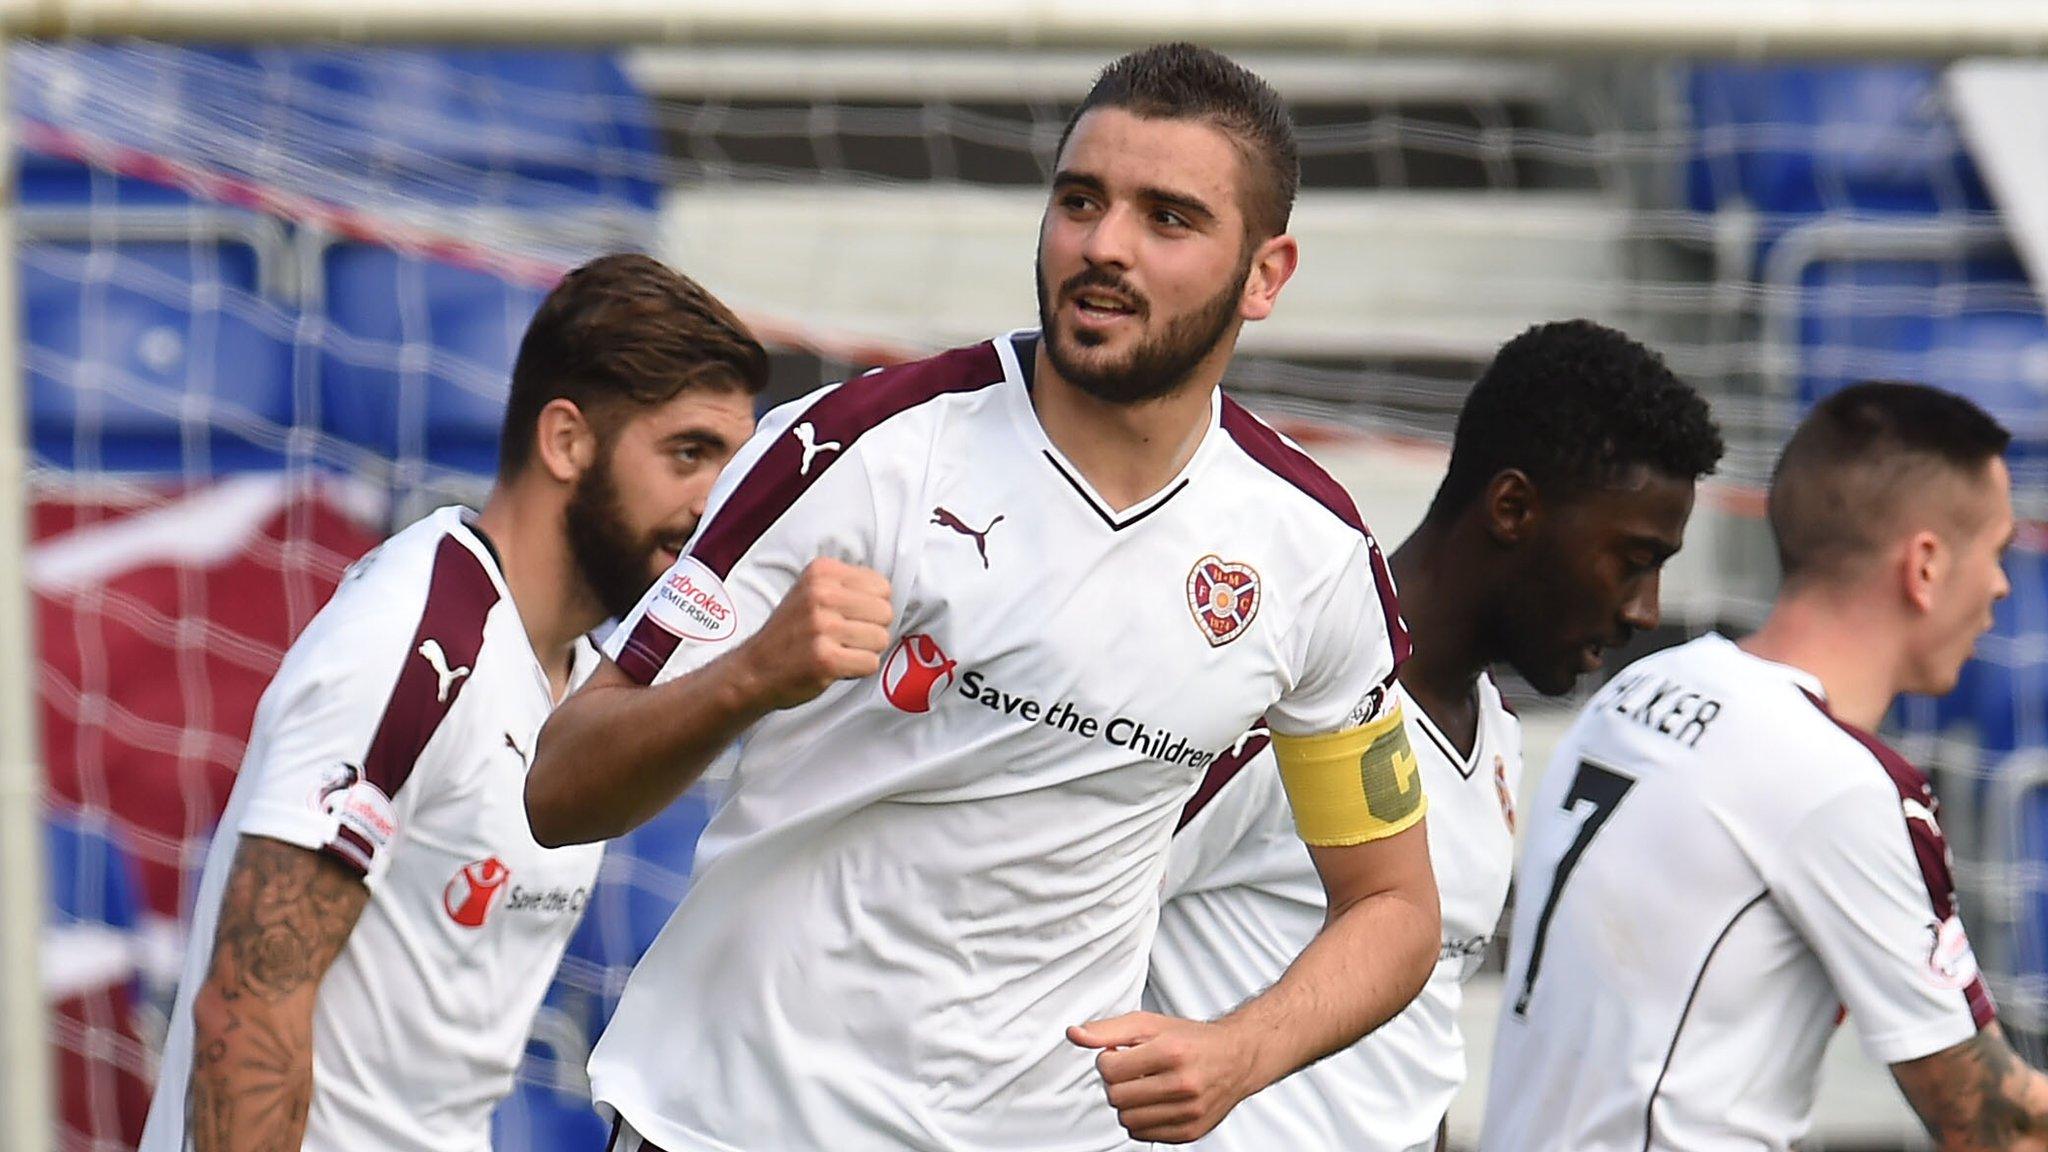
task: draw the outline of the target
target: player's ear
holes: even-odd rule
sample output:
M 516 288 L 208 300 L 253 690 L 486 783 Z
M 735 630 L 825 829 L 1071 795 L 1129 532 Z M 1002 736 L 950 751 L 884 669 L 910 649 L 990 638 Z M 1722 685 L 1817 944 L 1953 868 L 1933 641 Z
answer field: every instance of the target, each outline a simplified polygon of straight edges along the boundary
M 1291 236 L 1283 234 L 1266 239 L 1255 249 L 1241 297 L 1240 316 L 1247 321 L 1261 321 L 1272 313 L 1281 290 L 1297 269 L 1300 257 L 1298 243 Z
M 1923 614 L 1933 611 L 1938 596 L 1938 592 L 1954 562 L 1953 552 L 1939 534 L 1930 529 L 1922 529 L 1907 538 L 1900 561 L 1901 582 L 1905 598 L 1919 612 Z
M 595 461 L 598 447 L 596 431 L 577 405 L 571 400 L 559 397 L 548 402 L 539 413 L 535 447 L 536 464 L 558 483 L 574 483 Z
M 1518 469 L 1508 468 L 1496 473 L 1480 493 L 1481 512 L 1488 534 L 1503 547 L 1518 547 L 1533 537 L 1542 513 L 1540 494 L 1528 476 Z

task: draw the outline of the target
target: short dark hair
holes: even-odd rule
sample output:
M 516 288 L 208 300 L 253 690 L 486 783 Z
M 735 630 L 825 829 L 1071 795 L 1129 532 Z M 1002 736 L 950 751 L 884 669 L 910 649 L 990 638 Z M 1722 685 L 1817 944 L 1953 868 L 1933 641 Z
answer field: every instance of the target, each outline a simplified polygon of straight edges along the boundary
M 510 477 L 526 464 L 534 449 L 540 412 L 554 399 L 569 399 L 607 437 L 631 408 L 663 404 L 688 389 L 727 389 L 758 395 L 768 383 L 768 361 L 764 349 L 732 311 L 693 280 L 642 254 L 615 254 L 597 258 L 568 273 L 545 298 L 527 327 L 515 361 L 499 447 L 499 477 Z
M 1712 472 L 1724 452 L 1724 442 L 1704 398 L 1672 373 L 1660 355 L 1616 330 L 1582 318 L 1532 326 L 1503 345 L 1469 394 L 1457 422 L 1449 468 L 1427 514 L 1432 521 L 1459 513 L 1504 469 L 1518 469 L 1552 496 L 1596 488 L 1638 464 L 1689 481 Z
M 1975 474 L 2005 452 L 2012 435 L 1994 418 L 1965 397 L 1923 384 L 1877 381 L 1848 386 L 1822 400 L 1795 429 L 1773 470 L 1766 511 L 1785 581 L 1837 574 L 1884 543 L 1906 497 L 1923 488 L 1932 473 Z
M 1218 52 L 1183 41 L 1158 45 L 1125 55 L 1105 68 L 1064 128 L 1055 155 L 1062 154 L 1080 118 L 1096 108 L 1120 108 L 1142 118 L 1205 121 L 1224 131 L 1237 145 L 1245 161 L 1247 179 L 1242 204 L 1248 232 L 1261 241 L 1286 231 L 1299 184 L 1299 154 L 1291 117 L 1283 100 L 1263 79 Z

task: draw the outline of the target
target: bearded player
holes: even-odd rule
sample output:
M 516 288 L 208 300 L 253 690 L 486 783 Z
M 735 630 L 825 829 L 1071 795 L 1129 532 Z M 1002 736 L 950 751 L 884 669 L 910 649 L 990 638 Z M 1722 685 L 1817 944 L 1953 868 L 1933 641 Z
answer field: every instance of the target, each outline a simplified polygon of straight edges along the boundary
M 549 844 L 604 839 L 650 817 L 739 739 L 730 790 L 703 837 L 692 890 L 638 967 L 590 1063 L 594 1095 L 614 1116 L 616 1149 L 783 1151 L 844 1148 L 1102 1150 L 1200 1136 L 1249 1093 L 1350 1042 L 1404 1006 L 1427 977 L 1439 935 L 1418 784 L 1391 681 L 1407 645 L 1381 555 L 1346 494 L 1304 455 L 1218 391 L 1242 324 L 1269 315 L 1299 256 L 1285 229 L 1299 170 L 1288 113 L 1264 82 L 1214 52 L 1176 44 L 1128 55 L 1103 72 L 1063 139 L 1038 245 L 1041 327 L 853 380 L 773 412 L 728 472 L 688 553 L 623 624 L 608 665 L 548 723 L 526 797 L 536 835 Z M 1329 892 L 1330 922 L 1273 989 L 1215 1023 L 1138 1012 L 1166 847 L 1177 815 L 1205 768 L 1261 715 L 1268 715 L 1302 835 Z
M 1937 803 L 1927 777 L 1872 734 L 1899 692 L 1946 694 L 2008 585 L 1999 561 L 2014 532 L 2004 429 L 1968 400 L 1924 386 L 1878 383 L 1849 387 L 1821 402 L 1791 436 L 1773 475 L 1767 506 L 1784 580 L 1765 625 L 1737 643 L 1714 633 L 1632 664 L 1596 695 L 1563 740 L 1531 810 L 1482 1142 L 1485 1149 L 1790 1149 L 1808 1128 L 1823 1050 L 1845 1017 L 1871 1058 L 1887 1065 L 1942 1150 L 2043 1148 L 2048 1127 L 2048 1080 L 2019 1061 L 2002 1034 L 1957 910 Z
M 532 1021 L 597 873 L 602 847 L 544 848 L 529 835 L 520 797 L 536 733 L 551 708 L 598 665 L 586 632 L 625 611 L 675 558 L 701 515 L 715 473 L 753 430 L 752 398 L 765 384 L 765 353 L 730 312 L 695 284 L 644 256 L 608 256 L 570 273 L 539 307 L 518 351 L 502 433 L 499 476 L 480 514 L 453 505 L 424 517 L 359 562 L 290 650 L 259 706 L 246 756 L 205 866 L 185 968 L 142 1149 L 157 1152 L 275 1149 L 486 1150 L 491 1109 L 509 1090 Z
M 1659 570 L 1681 545 L 1698 477 L 1712 470 L 1724 447 L 1704 401 L 1650 351 L 1618 332 L 1585 320 L 1532 327 L 1502 347 L 1467 399 L 1456 429 L 1448 472 L 1421 526 L 1390 558 L 1416 649 L 1400 673 L 1409 737 L 1430 802 L 1430 850 L 1442 904 L 1443 945 L 1428 983 L 1413 1003 L 1366 1039 L 1248 1099 L 1200 1145 L 1257 1152 L 1283 1148 L 1429 1150 L 1466 1072 L 1459 1014 L 1463 984 L 1480 968 L 1507 895 L 1513 858 L 1513 802 L 1521 772 L 1520 730 L 1487 672 L 1504 662 L 1545 695 L 1560 695 L 1600 664 L 1600 651 L 1658 623 Z M 1265 734 L 1258 731 L 1239 752 L 1212 766 L 1175 833 L 1146 997 L 1160 1012 L 1203 1019 L 1220 1016 L 1273 982 L 1320 928 L 1327 911 L 1311 860 L 1293 832 Z

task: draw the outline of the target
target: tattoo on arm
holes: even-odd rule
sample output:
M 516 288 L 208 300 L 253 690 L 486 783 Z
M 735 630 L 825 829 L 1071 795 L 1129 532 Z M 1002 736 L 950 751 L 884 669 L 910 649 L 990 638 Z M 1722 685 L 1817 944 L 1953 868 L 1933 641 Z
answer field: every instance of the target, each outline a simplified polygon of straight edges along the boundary
M 1979 1152 L 2048 1149 L 2048 1078 L 2021 1059 L 1994 1022 L 1969 1040 L 1931 1056 L 1892 1066 L 1895 1078 L 1943 1152 Z
M 311 1098 L 313 1009 L 319 982 L 343 947 L 367 900 L 368 890 L 349 868 L 331 856 L 254 835 L 240 841 L 223 896 L 209 971 L 194 1003 L 195 1042 L 188 1102 L 188 1127 L 196 1152 L 265 1152 L 300 1148 Z

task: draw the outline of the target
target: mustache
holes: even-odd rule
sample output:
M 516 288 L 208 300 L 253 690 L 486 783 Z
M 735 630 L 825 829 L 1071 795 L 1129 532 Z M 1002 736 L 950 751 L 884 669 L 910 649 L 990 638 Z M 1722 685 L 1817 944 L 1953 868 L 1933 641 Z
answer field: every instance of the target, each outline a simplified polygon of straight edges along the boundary
M 1149 304 L 1144 295 L 1120 276 L 1106 269 L 1095 267 L 1087 267 L 1061 284 L 1060 293 L 1061 298 L 1070 298 L 1079 292 L 1091 288 L 1105 289 L 1129 301 L 1134 309 L 1141 317 L 1149 313 Z

